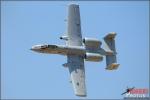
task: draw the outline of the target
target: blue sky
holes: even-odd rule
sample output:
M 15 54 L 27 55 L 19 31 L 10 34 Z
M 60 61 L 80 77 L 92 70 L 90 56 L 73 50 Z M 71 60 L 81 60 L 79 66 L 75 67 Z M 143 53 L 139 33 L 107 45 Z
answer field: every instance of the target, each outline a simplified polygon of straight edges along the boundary
M 56 55 L 40 54 L 29 50 L 33 45 L 46 43 L 53 44 L 65 44 L 63 40 L 59 40 L 59 37 L 63 35 L 66 31 L 66 22 L 63 20 L 67 18 L 67 5 L 71 3 L 75 3 L 80 5 L 81 20 L 82 30 L 83 37 L 91 37 L 96 38 L 101 40 L 109 32 L 117 32 L 116 42 L 116 46 L 118 54 L 117 56 L 118 62 L 121 66 L 115 71 L 109 71 L 105 70 L 106 63 L 104 59 L 102 62 L 85 62 L 86 77 L 87 97 L 85 98 L 92 99 L 105 99 L 116 98 L 120 99 L 124 97 L 120 94 L 124 92 L 127 86 L 130 87 L 134 86 L 137 88 L 149 88 L 149 6 L 148 1 L 124 1 L 120 2 L 116 1 L 112 1 L 78 2 L 70 2 L 64 1 L 60 2 L 34 1 L 26 2 L 28 1 L 17 2 L 19 1 L 2 1 L 1 4 L 1 95 L 3 99 L 49 99 L 61 99 L 70 98 L 79 99 L 74 94 L 72 86 L 69 82 L 70 77 L 68 69 L 62 67 L 62 63 L 66 63 L 66 56 Z

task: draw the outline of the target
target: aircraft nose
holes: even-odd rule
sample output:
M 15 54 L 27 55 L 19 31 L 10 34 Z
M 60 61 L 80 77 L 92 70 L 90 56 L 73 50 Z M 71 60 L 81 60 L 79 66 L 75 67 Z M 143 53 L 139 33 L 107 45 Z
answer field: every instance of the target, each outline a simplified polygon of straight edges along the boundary
M 30 48 L 30 50 L 34 51 L 34 48 Z
M 42 48 L 39 46 L 32 46 L 30 50 L 34 51 L 38 51 Z

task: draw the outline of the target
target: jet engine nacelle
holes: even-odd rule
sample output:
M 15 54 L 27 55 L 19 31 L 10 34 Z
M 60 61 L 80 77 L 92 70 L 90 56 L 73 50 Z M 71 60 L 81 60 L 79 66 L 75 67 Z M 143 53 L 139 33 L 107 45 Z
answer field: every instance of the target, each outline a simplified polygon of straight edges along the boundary
M 88 48 L 91 49 L 98 49 L 102 43 L 100 43 L 102 42 L 97 39 L 91 38 L 84 38 L 83 41 L 84 44 L 87 50 Z
M 86 53 L 85 56 L 85 60 L 87 61 L 91 61 L 98 62 L 103 60 L 103 56 L 99 54 L 95 53 Z

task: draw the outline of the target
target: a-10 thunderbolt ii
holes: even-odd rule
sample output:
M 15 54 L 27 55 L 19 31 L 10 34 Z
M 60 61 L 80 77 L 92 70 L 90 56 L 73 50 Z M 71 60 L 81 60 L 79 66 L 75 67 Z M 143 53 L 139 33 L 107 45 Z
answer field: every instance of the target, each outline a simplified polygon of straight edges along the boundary
M 115 41 L 114 39 L 116 35 L 116 33 L 114 32 L 108 33 L 104 38 L 105 49 L 101 48 L 101 46 L 102 42 L 100 40 L 92 38 L 82 38 L 81 29 L 80 16 L 79 5 L 74 4 L 70 4 L 68 8 L 67 30 L 67 33 L 63 36 L 62 36 L 59 38 L 66 41 L 66 45 L 49 45 L 51 44 L 36 45 L 34 46 L 30 49 L 36 52 L 42 53 L 53 54 L 58 54 L 67 56 L 67 63 L 63 64 L 63 66 L 68 68 L 70 73 L 71 79 L 71 83 L 72 83 L 75 95 L 79 96 L 84 97 L 88 94 L 86 92 L 85 79 L 85 75 L 84 60 L 87 61 L 99 62 L 103 60 L 103 56 L 106 56 L 106 65 L 107 63 L 106 69 L 109 70 L 114 70 L 118 68 L 119 64 L 117 64 L 116 59 Z

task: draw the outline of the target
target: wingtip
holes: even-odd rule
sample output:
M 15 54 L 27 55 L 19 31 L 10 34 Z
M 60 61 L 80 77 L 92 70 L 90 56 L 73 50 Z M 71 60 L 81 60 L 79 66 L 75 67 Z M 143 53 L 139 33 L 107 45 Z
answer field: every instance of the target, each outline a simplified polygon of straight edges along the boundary
M 68 6 L 79 6 L 79 5 L 75 3 L 72 3 L 68 4 Z
M 86 97 L 88 95 L 84 94 L 76 94 L 76 96 L 82 97 Z

